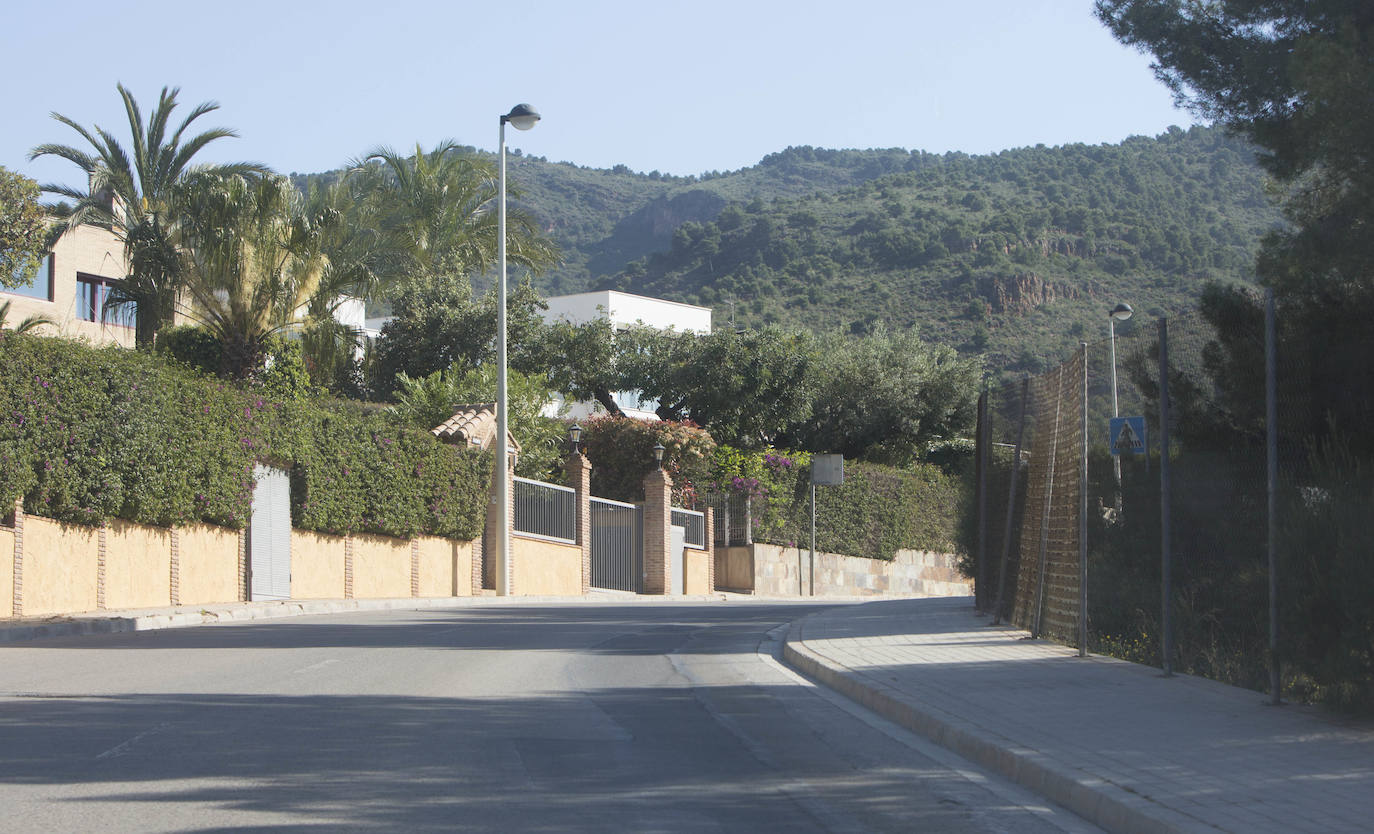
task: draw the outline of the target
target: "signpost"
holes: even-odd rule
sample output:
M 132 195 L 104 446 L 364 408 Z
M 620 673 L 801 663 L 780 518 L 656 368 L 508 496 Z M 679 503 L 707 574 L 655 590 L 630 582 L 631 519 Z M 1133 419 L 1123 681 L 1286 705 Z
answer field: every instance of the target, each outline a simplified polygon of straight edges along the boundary
M 843 456 L 839 454 L 819 454 L 812 456 L 810 493 L 811 507 L 810 572 L 810 595 L 814 596 L 816 534 L 816 486 L 838 486 L 844 484 L 844 463 Z
M 1146 455 L 1148 450 L 1145 420 L 1143 416 L 1110 417 L 1109 429 L 1110 451 L 1113 456 L 1125 454 Z

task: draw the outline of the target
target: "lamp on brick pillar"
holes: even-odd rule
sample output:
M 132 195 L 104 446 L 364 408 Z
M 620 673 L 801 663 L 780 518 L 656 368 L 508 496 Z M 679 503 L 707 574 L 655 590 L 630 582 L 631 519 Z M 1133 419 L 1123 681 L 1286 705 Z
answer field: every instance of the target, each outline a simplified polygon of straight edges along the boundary
M 575 519 L 575 533 L 576 543 L 581 549 L 581 579 L 582 593 L 586 593 L 590 590 L 591 536 L 590 476 L 592 467 L 587 457 L 579 451 L 577 445 L 582 430 L 575 422 L 568 432 L 574 449 L 566 464 L 567 483 L 574 491 Z
M 578 423 L 574 422 L 569 428 L 569 437 L 572 455 L 577 455 L 579 451 L 579 445 L 581 436 L 583 429 Z
M 668 573 L 670 562 L 669 550 L 671 546 L 671 480 L 661 464 L 664 448 L 660 443 L 654 446 L 654 455 L 657 466 L 646 474 L 642 482 L 645 494 L 645 500 L 643 513 L 644 545 L 643 557 L 644 571 L 643 592 L 647 594 L 667 594 L 670 587 Z

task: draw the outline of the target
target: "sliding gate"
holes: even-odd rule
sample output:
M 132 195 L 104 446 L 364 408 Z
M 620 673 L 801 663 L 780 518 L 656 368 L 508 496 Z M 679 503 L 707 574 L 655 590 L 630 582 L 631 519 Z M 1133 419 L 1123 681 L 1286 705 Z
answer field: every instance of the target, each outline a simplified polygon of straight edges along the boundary
M 590 585 L 594 587 L 636 592 L 643 592 L 643 514 L 641 506 L 592 497 L 590 501 Z

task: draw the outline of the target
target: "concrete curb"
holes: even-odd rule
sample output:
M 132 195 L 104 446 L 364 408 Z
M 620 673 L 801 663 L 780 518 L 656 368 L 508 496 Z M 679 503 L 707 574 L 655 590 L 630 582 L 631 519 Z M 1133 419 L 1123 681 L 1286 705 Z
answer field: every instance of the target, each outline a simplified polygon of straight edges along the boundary
M 0 645 L 55 638 L 192 627 L 217 623 L 381 610 L 424 610 L 478 607 L 566 604 L 682 604 L 723 603 L 733 595 L 721 594 L 666 597 L 613 592 L 596 592 L 585 596 L 545 596 L 499 597 L 494 596 L 341 600 L 288 600 L 268 602 L 230 603 L 211 606 L 186 606 L 182 608 L 117 611 L 54 617 L 38 621 L 7 623 L 0 621 Z
M 1106 780 L 1046 759 L 1037 751 L 996 736 L 962 718 L 922 707 L 900 690 L 834 662 L 806 646 L 804 636 L 806 622 L 816 614 L 791 623 L 783 647 L 783 659 L 788 665 L 882 716 L 1023 787 L 1036 792 L 1105 830 L 1127 834 L 1174 834 L 1198 829 L 1198 821 L 1130 792 Z

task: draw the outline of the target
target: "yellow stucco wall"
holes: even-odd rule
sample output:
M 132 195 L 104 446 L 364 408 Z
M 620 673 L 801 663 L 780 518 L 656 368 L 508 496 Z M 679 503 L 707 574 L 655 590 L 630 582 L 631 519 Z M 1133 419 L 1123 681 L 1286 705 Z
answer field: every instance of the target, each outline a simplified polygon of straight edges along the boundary
M 353 597 L 358 598 L 394 598 L 411 596 L 410 570 L 411 550 L 409 541 L 377 535 L 356 535 L 353 539 Z
M 713 590 L 709 587 L 710 577 L 710 557 L 706 551 L 687 547 L 684 551 L 684 558 L 686 562 L 686 586 L 683 593 L 690 594 L 707 594 Z
M 291 597 L 295 599 L 342 599 L 345 595 L 345 537 L 292 529 L 291 538 Z
M 420 537 L 418 541 L 419 549 L 419 567 L 418 574 L 419 596 L 426 597 L 471 596 L 471 570 L 472 542 L 463 542 L 434 537 Z
M 14 535 L 12 530 L 8 528 L 0 528 L 0 618 L 11 617 L 13 613 L 12 609 L 13 593 L 13 573 Z
M 515 593 L 522 596 L 545 595 L 580 595 L 582 591 L 581 568 L 581 550 L 579 546 L 522 537 L 511 536 L 511 552 L 513 563 L 513 584 Z
M 37 516 L 26 516 L 24 525 L 23 614 L 29 616 L 92 611 L 97 609 L 98 549 L 98 532 L 97 528 L 68 525 Z
M 716 587 L 738 590 L 754 590 L 754 574 L 753 553 L 750 547 L 737 547 L 717 548 L 715 552 L 717 561 L 716 568 Z
M 170 566 L 171 546 L 169 530 L 133 524 L 116 520 L 108 525 L 106 537 L 105 608 L 112 609 L 160 607 L 169 605 L 171 600 L 170 583 Z
M 239 531 L 206 524 L 193 524 L 178 529 L 179 543 L 179 600 L 182 605 L 193 605 L 239 601 L 241 592 L 239 581 L 238 552 Z

